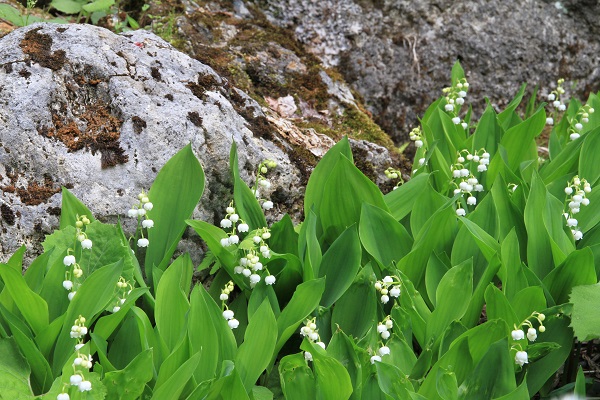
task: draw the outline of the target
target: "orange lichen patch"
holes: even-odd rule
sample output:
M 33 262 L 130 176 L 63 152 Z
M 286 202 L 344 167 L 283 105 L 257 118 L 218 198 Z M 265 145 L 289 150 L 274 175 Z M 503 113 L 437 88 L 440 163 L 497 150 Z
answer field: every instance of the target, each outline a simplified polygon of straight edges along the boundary
M 58 70 L 62 68 L 66 61 L 66 54 L 64 50 L 51 51 L 52 39 L 49 35 L 39 33 L 40 27 L 27 32 L 20 44 L 22 51 L 30 57 L 30 59 L 44 67 L 54 70 Z
M 105 168 L 128 162 L 128 157 L 120 146 L 119 142 L 120 136 L 121 120 L 111 114 L 107 107 L 99 103 L 95 103 L 87 107 L 86 111 L 78 117 L 78 121 L 72 120 L 64 121 L 59 115 L 55 114 L 52 116 L 54 127 L 43 127 L 39 129 L 39 133 L 43 136 L 56 139 L 63 143 L 71 152 L 86 149 L 90 150 L 94 155 L 98 150 L 101 154 L 101 167 Z
M 28 182 L 27 187 L 16 187 L 15 185 L 17 178 L 16 173 L 8 176 L 10 177 L 12 183 L 6 186 L 1 187 L 2 191 L 16 194 L 24 204 L 34 206 L 45 202 L 53 195 L 60 192 L 61 190 L 60 186 L 55 187 L 55 184 L 49 176 L 44 176 L 44 182 L 40 183 L 33 181 Z M 10 225 L 11 217 L 10 219 L 11 214 L 7 211 L 11 211 L 9 207 L 8 209 L 3 209 L 3 217 Z M 14 225 L 14 214 L 12 220 Z

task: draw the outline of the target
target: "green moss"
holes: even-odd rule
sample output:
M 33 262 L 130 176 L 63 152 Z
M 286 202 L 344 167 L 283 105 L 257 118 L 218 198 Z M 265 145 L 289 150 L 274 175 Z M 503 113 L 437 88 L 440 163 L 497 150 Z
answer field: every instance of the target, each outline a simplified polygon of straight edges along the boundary
M 341 124 L 341 130 L 347 135 L 356 139 L 360 139 L 375 143 L 387 148 L 389 150 L 395 152 L 397 151 L 390 137 L 364 112 L 358 109 L 352 107 L 348 107 L 343 114 Z

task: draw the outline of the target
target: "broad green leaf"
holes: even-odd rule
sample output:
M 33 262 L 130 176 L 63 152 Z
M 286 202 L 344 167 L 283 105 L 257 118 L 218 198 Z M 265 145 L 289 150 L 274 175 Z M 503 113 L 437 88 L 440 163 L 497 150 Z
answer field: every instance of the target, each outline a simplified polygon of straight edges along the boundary
M 34 399 L 33 393 L 29 384 L 29 375 L 31 371 L 26 359 L 22 356 L 16 343 L 13 338 L 2 338 L 0 341 L 0 374 L 0 385 L 2 396 L 7 399 L 14 399 L 25 400 Z
M 597 184 L 600 177 L 600 127 L 598 127 L 584 135 L 583 144 L 581 150 L 581 155 L 579 159 L 579 174 L 580 178 L 585 178 L 593 187 Z
M 546 208 L 546 189 L 542 181 L 537 174 L 534 174 L 531 188 L 524 211 L 525 224 L 527 231 L 527 259 L 529 267 L 541 280 L 553 269 L 554 263 L 551 250 L 549 234 L 547 230 L 542 228 L 544 225 L 543 215 Z
M 343 155 L 352 161 L 353 160 L 348 138 L 344 137 L 326 153 L 316 166 L 311 175 L 306 186 L 304 201 L 304 215 L 308 216 L 312 209 L 318 217 L 320 215 L 321 205 L 324 194 L 324 189 L 332 171 L 336 165 L 341 155 Z
M 50 4 L 50 6 L 65 14 L 76 14 L 81 12 L 83 3 L 72 0 L 53 0 Z
M 317 236 L 317 215 L 311 210 L 306 216 L 306 218 L 302 225 L 299 236 L 298 249 L 298 253 L 303 263 L 303 277 L 305 281 L 312 279 L 318 276 L 322 258 L 322 251 Z
M 557 305 L 568 302 L 568 297 L 572 290 L 575 286 L 595 284 L 597 281 L 593 253 L 588 247 L 571 253 L 564 262 L 547 275 L 542 281 L 552 296 Z
M 108 398 L 124 400 L 135 400 L 141 397 L 144 390 L 144 386 L 152 379 L 153 375 L 152 350 L 148 349 L 143 351 L 123 369 L 118 371 L 107 372 L 103 380 L 107 390 L 107 394 Z
M 331 242 L 341 234 L 345 229 L 359 221 L 363 202 L 371 204 L 387 211 L 387 206 L 378 187 L 363 174 L 349 159 L 340 154 L 338 161 L 329 173 L 329 178 L 321 189 L 323 193 L 318 215 L 321 221 L 325 237 Z
M 24 277 L 27 284 L 32 291 L 38 294 L 40 293 L 47 270 L 50 268 L 49 261 L 51 255 L 53 251 L 53 249 L 45 252 L 38 256 L 31 264 L 24 273 Z
M 77 220 L 77 216 L 86 216 L 92 223 L 95 219 L 91 211 L 74 195 L 66 188 L 62 187 L 61 209 L 60 224 L 59 230 L 69 226 L 74 226 Z
M 510 302 L 514 310 L 518 320 L 523 321 L 535 311 L 543 310 L 547 308 L 546 300 L 544 294 L 544 290 L 538 286 L 531 286 L 518 292 Z
M 537 160 L 537 146 L 534 140 L 536 136 L 540 134 L 545 126 L 546 120 L 546 115 L 544 109 L 540 108 L 534 115 L 519 124 L 507 129 L 500 143 L 506 149 L 507 159 L 507 163 L 509 167 L 513 172 L 517 171 L 522 162 L 530 160 Z
M 289 253 L 298 256 L 298 245 L 299 237 L 298 233 L 294 230 L 294 226 L 290 216 L 286 213 L 282 218 L 282 219 L 274 223 L 270 228 L 271 237 L 269 242 L 271 250 L 277 253 Z
M 491 399 L 505 395 L 515 390 L 517 386 L 515 381 L 514 366 L 514 361 L 510 356 L 508 342 L 506 338 L 492 344 L 481 360 L 459 389 L 459 399 L 471 399 L 475 400 L 484 399 Z
M 377 309 L 378 299 L 375 290 L 373 290 L 373 283 L 370 275 L 373 273 L 371 268 L 365 267 L 358 275 L 355 281 L 335 303 L 332 315 L 332 330 L 335 330 L 337 326 L 347 334 L 359 339 L 363 338 L 367 331 L 377 325 Z
M 359 228 L 360 241 L 367 252 L 385 266 L 389 266 L 393 262 L 397 262 L 403 257 L 410 252 L 413 241 L 403 225 L 396 221 L 393 216 L 380 208 L 374 206 L 367 203 L 363 203 L 361 213 Z
M 205 179 L 203 170 L 192 150 L 191 145 L 187 145 L 170 159 L 160 170 L 148 194 L 149 199 L 153 204 L 153 209 L 147 212 L 148 217 L 154 221 L 154 227 L 148 230 L 148 238 L 150 243 L 146 251 L 145 261 L 146 273 L 149 281 L 154 267 L 164 270 L 167 266 L 186 227 L 186 219 L 190 217 L 196 206 L 204 190 Z
M 239 172 L 237 149 L 235 141 L 232 141 L 230 153 L 230 167 L 234 183 L 234 197 L 237 214 L 249 225 L 251 230 L 257 229 L 267 226 L 263 211 L 255 196 L 249 187 L 241 178 Z
M 523 84 L 515 96 L 507 106 L 505 110 L 498 114 L 498 121 L 504 130 L 509 129 L 513 124 L 513 119 L 516 113 L 514 112 L 521 102 L 526 88 L 526 84 Z
M 536 360 L 528 365 L 528 372 L 526 378 L 529 393 L 534 394 L 540 390 L 547 380 L 551 378 L 565 361 L 571 352 L 573 341 L 573 332 L 568 326 L 569 322 L 567 317 L 555 317 L 548 318 L 543 322 L 547 330 L 543 333 L 539 333 L 536 343 L 551 343 L 558 344 L 558 348 L 552 350 L 551 352 L 540 359 Z
M 98 11 L 109 10 L 112 5 L 115 4 L 115 0 L 97 0 L 92 2 L 91 2 L 82 6 L 82 9 L 87 12 L 90 13 Z
M 398 221 L 400 220 L 410 213 L 413 208 L 418 196 L 427 186 L 430 175 L 425 173 L 416 176 L 396 189 L 385 195 L 384 200 L 390 211 L 390 214 Z
M 504 133 L 498 122 L 495 111 L 492 106 L 488 104 L 485 111 L 478 122 L 477 127 L 473 135 L 473 150 L 477 151 L 480 149 L 484 149 L 493 157 L 497 151 L 497 147 Z
M 250 321 L 244 336 L 244 343 L 240 346 L 235 360 L 235 364 L 246 391 L 250 392 L 257 380 L 268 365 L 272 357 L 277 338 L 277 322 L 269 303 L 266 299 L 256 312 Z
M 154 391 L 158 390 L 165 383 L 176 374 L 179 368 L 190 356 L 190 344 L 186 334 L 184 334 L 171 352 L 165 356 L 164 360 L 160 366 L 154 387 Z
M 204 398 L 206 400 L 221 400 L 230 399 L 243 400 L 250 399 L 244 387 L 240 376 L 236 367 L 227 374 L 228 375 L 223 376 L 212 384 L 208 392 Z
M 305 282 L 299 285 L 296 289 L 290 301 L 282 311 L 277 319 L 277 327 L 278 335 L 272 362 L 273 360 L 287 341 L 297 330 L 302 323 L 318 305 L 323 292 L 325 288 L 325 280 L 322 278 Z
M 412 385 L 403 372 L 395 366 L 381 362 L 375 362 L 375 366 L 377 373 L 377 381 L 381 390 L 393 399 L 406 399 L 410 398 L 409 392 L 413 391 Z
M 25 26 L 25 21 L 19 10 L 13 7 L 8 4 L 0 4 L 0 18 L 4 19 L 16 26 Z
M 344 331 L 337 329 L 331 339 L 327 346 L 327 354 L 338 360 L 347 370 L 354 388 L 353 397 L 356 397 L 357 393 L 356 389 L 360 387 L 363 379 L 363 362 L 361 362 L 361 358 L 366 358 L 370 357 L 366 350 L 358 346 L 352 338 L 347 335 Z
M 30 289 L 20 271 L 16 271 L 8 266 L 0 265 L 0 276 L 5 284 L 5 288 L 10 294 L 19 310 L 36 335 L 49 324 L 48 307 L 46 301 L 41 297 Z
M 491 283 L 490 283 L 485 293 L 486 309 L 488 320 L 499 319 L 505 321 L 511 331 L 514 326 L 518 326 L 522 321 L 518 319 L 517 315 L 509 302 L 501 291 Z
M 299 400 L 316 399 L 316 382 L 312 370 L 307 364 L 302 353 L 290 355 L 283 357 L 279 364 L 279 371 L 281 387 L 286 400 Z
M 11 326 L 11 332 L 18 345 L 21 352 L 25 357 L 31 369 L 31 375 L 30 380 L 34 393 L 38 394 L 43 393 L 49 390 L 53 380 L 52 370 L 48 362 L 35 343 L 27 334 L 21 331 L 15 326 Z
M 573 304 L 573 308 L 571 318 L 571 325 L 578 340 L 582 342 L 600 338 L 600 313 L 598 313 L 598 306 L 600 303 L 600 284 L 588 285 L 577 286 L 572 289 L 569 302 Z
M 319 277 L 326 277 L 325 290 L 321 299 L 321 305 L 325 307 L 329 307 L 339 299 L 352 283 L 360 267 L 361 259 L 361 248 L 356 226 L 350 226 L 335 240 L 331 246 L 323 256 L 319 272 Z
M 332 357 L 328 356 L 324 350 L 308 341 L 304 339 L 301 349 L 308 351 L 312 354 L 313 359 L 314 373 L 316 381 L 316 400 L 345 400 L 349 398 L 353 390 L 349 374 L 339 361 Z
M 477 325 L 481 314 L 486 288 L 487 290 L 488 283 L 492 281 L 499 270 L 501 266 L 498 256 L 495 256 L 488 264 L 474 290 L 468 306 L 461 321 L 465 326 L 470 327 Z
M 213 326 L 208 305 L 204 300 L 200 291 L 200 286 L 195 286 L 190 297 L 190 304 L 188 328 L 188 336 L 190 340 L 191 352 L 193 354 L 200 352 L 202 353 L 202 361 L 194 373 L 194 377 L 197 382 L 202 382 L 206 380 L 214 378 L 217 369 L 217 365 L 219 358 L 219 349 L 218 345 L 219 339 L 217 332 L 217 328 Z
M 473 290 L 473 266 L 471 260 L 468 260 L 452 268 L 444 275 L 438 286 L 436 293 L 436 307 L 432 313 L 431 318 L 427 327 L 427 335 L 428 340 L 437 338 L 446 328 L 452 321 L 460 319 L 467 309 Z
M 458 398 L 458 388 L 456 380 L 456 375 L 452 371 L 448 371 L 440 367 L 437 372 L 436 388 L 439 396 L 445 400 L 452 400 Z
M 184 333 L 186 314 L 189 309 L 189 304 L 186 296 L 180 285 L 180 277 L 184 275 L 186 270 L 191 270 L 193 265 L 188 254 L 186 253 L 175 260 L 162 276 L 156 290 L 156 307 L 155 311 L 156 325 L 158 331 L 170 350 L 174 350 L 177 344 Z
M 531 398 L 530 397 L 527 386 L 527 383 L 524 379 L 523 381 L 515 390 L 508 394 L 501 397 L 496 398 L 495 400 L 528 400 Z
M 178 400 L 180 395 L 184 388 L 187 381 L 191 378 L 193 373 L 196 369 L 201 360 L 201 352 L 200 352 L 193 355 L 179 367 L 175 373 L 162 385 L 153 393 L 152 400 Z

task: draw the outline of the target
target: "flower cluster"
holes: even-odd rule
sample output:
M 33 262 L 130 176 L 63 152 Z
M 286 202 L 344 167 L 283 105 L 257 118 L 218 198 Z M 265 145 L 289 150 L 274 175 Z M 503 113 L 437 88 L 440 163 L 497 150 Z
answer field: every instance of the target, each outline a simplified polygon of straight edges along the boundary
M 237 233 L 244 233 L 249 231 L 249 226 L 240 218 L 235 209 L 232 201 L 226 209 L 226 216 L 220 221 L 220 226 L 225 229 L 232 229 L 228 233 L 228 237 L 221 239 L 221 246 L 226 247 L 237 244 L 241 241 Z
M 316 318 L 314 318 L 305 320 L 305 324 L 300 330 L 300 334 L 305 337 L 310 341 L 318 345 L 324 349 L 326 348 L 325 343 L 321 341 L 318 331 L 316 323 Z M 309 352 L 305 352 L 304 354 L 306 361 L 312 361 L 312 354 Z
M 398 179 L 398 183 L 394 186 L 393 190 L 395 190 L 400 186 L 405 183 L 404 179 L 402 177 L 402 173 L 400 170 L 390 167 L 384 171 L 385 175 L 388 179 L 393 180 Z M 419 166 L 421 166 L 425 164 L 425 158 L 421 158 L 419 161 Z
M 84 229 L 86 226 L 90 224 L 90 220 L 85 215 L 81 216 L 77 215 L 77 220 L 75 224 L 76 228 L 76 238 L 80 243 L 83 249 L 91 249 L 93 244 L 91 240 L 87 236 Z
M 139 203 L 132 206 L 132 208 L 128 210 L 128 216 L 131 218 L 136 218 L 138 223 L 138 228 L 141 223 L 141 228 L 149 229 L 154 226 L 154 221 L 148 218 L 147 212 L 153 209 L 153 203 L 151 203 L 146 193 L 142 190 L 143 191 L 137 195 Z M 144 233 L 143 229 L 140 230 L 141 236 L 137 242 L 138 247 L 147 247 L 149 244 L 149 240 L 144 237 Z M 142 221 L 142 217 L 144 218 Z
M 252 189 L 251 189 L 256 198 L 258 199 L 262 206 L 263 210 L 268 210 L 272 209 L 274 205 L 272 201 L 262 198 L 262 193 L 270 191 L 271 185 L 270 181 L 266 178 L 266 174 L 277 166 L 276 162 L 272 160 L 263 160 L 259 166 L 257 171 L 255 183 Z
M 581 179 L 576 175 L 567 185 L 565 189 L 565 193 L 567 196 L 565 202 L 566 210 L 563 214 L 566 220 L 567 227 L 571 229 L 574 239 L 578 240 L 582 239 L 583 234 L 578 225 L 578 220 L 573 216 L 580 212 L 580 207 L 589 205 L 590 201 L 586 196 L 586 194 L 590 193 L 592 189 L 590 184 L 585 179 Z
M 452 122 L 456 125 L 461 124 L 463 129 L 467 129 L 468 125 L 465 121 L 461 122 L 461 119 L 458 115 L 461 107 L 464 103 L 464 100 L 467 95 L 469 84 L 464 77 L 455 83 L 452 87 L 443 88 L 443 92 L 445 95 L 445 99 L 446 103 L 444 109 L 452 118 Z
M 525 319 L 519 326 L 515 325 L 514 330 L 511 332 L 511 336 L 514 341 L 518 342 L 527 338 L 530 342 L 534 342 L 537 338 L 537 332 L 530 319 L 535 319 L 539 324 L 538 331 L 544 333 L 546 329 L 542 322 L 545 320 L 545 315 L 538 312 L 533 312 L 530 316 Z M 522 366 L 528 362 L 528 356 L 527 352 L 523 350 L 522 345 L 518 343 L 514 348 L 518 349 L 515 356 L 515 363 Z M 527 327 L 527 332 L 523 331 L 522 327 Z
M 562 85 L 564 81 L 563 77 L 557 81 L 557 88 L 550 93 L 547 97 L 548 102 L 554 107 L 553 114 L 552 112 L 553 117 L 549 117 L 545 120 L 547 125 L 553 125 L 555 118 L 553 118 L 557 116 L 557 112 L 562 112 L 566 110 L 566 105 L 562 102 L 560 98 L 565 92 L 564 87 L 563 89 Z
M 83 337 L 87 335 L 88 331 L 85 325 L 86 319 L 80 315 L 74 322 L 70 334 L 71 338 L 78 339 L 74 349 L 77 353 L 72 365 L 73 369 L 73 373 L 69 379 L 70 386 L 76 386 L 80 392 L 87 392 L 92 390 L 92 383 L 84 378 L 84 372 L 89 371 L 93 364 L 93 359 L 91 354 L 85 354 L 81 353 L 81 350 L 84 346 Z M 67 385 L 64 385 L 62 392 L 57 396 L 57 400 L 69 400 L 70 398 L 68 392 Z
M 225 285 L 221 292 L 220 299 L 222 302 L 222 308 L 223 312 L 222 313 L 223 317 L 227 320 L 228 325 L 231 329 L 235 329 L 239 326 L 239 322 L 234 316 L 234 312 L 228 308 L 226 302 L 229 298 L 229 294 L 234 290 L 234 284 L 231 280 L 225 284 Z
M 63 263 L 67 269 L 65 272 L 65 278 L 62 284 L 65 290 L 69 291 L 68 296 L 69 300 L 72 300 L 76 293 L 76 289 L 80 284 L 79 280 L 83 275 L 83 271 L 74 254 L 75 251 L 71 248 L 67 249 L 67 254 L 63 259 Z M 88 237 L 84 229 L 91 221 L 85 216 L 78 216 L 75 224 L 76 228 L 75 240 L 81 244 L 82 249 L 89 250 L 92 248 L 93 243 Z
M 466 205 L 476 206 L 477 202 L 474 192 L 480 192 L 484 190 L 483 186 L 475 176 L 472 170 L 476 168 L 479 173 L 487 171 L 487 167 L 490 161 L 490 154 L 483 148 L 472 154 L 466 149 L 458 152 L 457 162 L 451 166 L 452 178 L 452 183 L 455 188 L 453 193 L 456 195 L 460 194 L 462 200 L 467 195 Z M 466 215 L 466 209 L 460 206 L 456 210 L 456 215 L 461 216 Z
M 262 228 L 255 231 L 251 241 L 249 243 L 249 247 L 243 249 L 244 254 L 239 261 L 240 264 L 234 268 L 234 273 L 243 275 L 249 279 L 250 287 L 253 288 L 260 282 L 261 278 L 260 272 L 264 270 L 267 275 L 264 278 L 266 285 L 273 285 L 277 278 L 269 272 L 265 264 L 267 259 L 271 258 L 271 251 L 266 241 L 271 235 L 268 228 Z
M 130 294 L 133 289 L 133 286 L 121 276 L 119 280 L 116 285 L 117 287 L 117 294 L 116 303 L 112 310 L 113 314 L 119 311 L 121 306 L 126 302 L 126 296 Z
M 424 146 L 424 140 L 421 129 L 420 127 L 416 127 L 410 132 L 409 136 L 410 140 L 414 141 L 415 143 L 415 147 L 420 148 Z
M 377 331 L 380 335 L 382 339 L 386 341 L 390 338 L 391 334 L 390 332 L 394 325 L 392 319 L 388 315 L 384 320 L 378 323 L 377 327 Z M 377 350 L 377 354 L 373 355 L 370 360 L 372 365 L 376 361 L 382 362 L 382 357 L 390 354 L 390 349 L 382 340 L 381 347 Z
M 376 289 L 381 295 L 380 299 L 383 304 L 389 303 L 390 297 L 398 298 L 401 292 L 400 288 L 401 286 L 401 282 L 399 278 L 395 276 L 386 276 L 381 280 L 376 281 L 374 285 Z
M 580 108 L 574 117 L 570 119 L 569 132 L 569 137 L 571 140 L 575 140 L 579 138 L 584 125 L 589 122 L 589 115 L 594 113 L 594 108 L 587 104 L 586 104 Z

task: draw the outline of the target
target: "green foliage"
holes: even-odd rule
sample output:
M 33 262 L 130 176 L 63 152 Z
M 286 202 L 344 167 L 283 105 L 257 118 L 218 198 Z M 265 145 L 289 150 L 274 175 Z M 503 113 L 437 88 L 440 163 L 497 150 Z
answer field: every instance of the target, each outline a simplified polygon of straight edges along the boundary
M 584 372 L 570 369 L 574 340 L 598 340 L 600 217 L 591 205 L 600 200 L 597 189 L 600 117 L 591 111 L 600 104 L 595 94 L 583 105 L 573 100 L 563 115 L 554 105 L 550 122 L 544 109 L 530 99 L 524 117 L 517 113 L 525 92 L 524 85 L 504 111 L 498 113 L 489 105 L 477 123 L 470 111 L 460 112 L 469 86 L 458 62 L 452 70 L 451 85 L 423 116 L 421 127 L 410 133 L 417 146 L 413 178 L 385 195 L 355 167 L 347 138 L 342 139 L 322 158 L 308 181 L 304 205 L 305 219 L 299 226 L 287 215 L 269 227 L 268 172 L 277 166 L 269 159 L 260 164 L 252 186 L 240 177 L 236 145 L 232 142 L 230 163 L 233 192 L 219 226 L 190 218 L 204 190 L 204 173 L 190 146 L 177 153 L 161 170 L 148 193 L 142 192 L 128 214 L 137 220 L 137 229 L 128 237 L 120 226 L 100 223 L 74 195 L 64 188 L 60 227 L 43 241 L 44 252 L 23 273 L 24 247 L 0 267 L 0 385 L 3 397 L 55 399 L 61 393 L 80 396 L 69 380 L 76 374 L 93 388 L 80 398 L 99 399 L 292 399 L 524 399 L 575 390 L 581 397 L 587 393 Z M 201 285 L 193 281 L 194 265 L 188 253 L 172 257 L 187 225 L 201 237 L 208 250 L 200 267 L 213 275 Z M 55 7 L 94 15 L 112 3 L 55 0 Z M 549 136 L 550 159 L 538 159 L 536 140 L 545 129 Z M 553 388 L 557 371 L 562 371 L 561 388 Z M 552 103 L 563 94 L 557 88 Z

